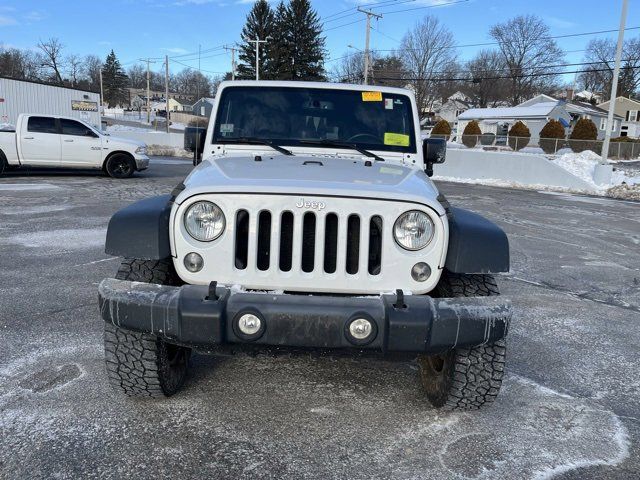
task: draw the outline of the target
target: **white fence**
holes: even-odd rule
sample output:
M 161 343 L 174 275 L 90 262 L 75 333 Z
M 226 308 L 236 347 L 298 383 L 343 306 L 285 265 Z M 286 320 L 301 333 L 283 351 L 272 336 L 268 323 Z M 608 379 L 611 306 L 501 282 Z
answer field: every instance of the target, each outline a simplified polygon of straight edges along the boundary
M 529 186 L 536 185 L 592 192 L 596 190 L 593 185 L 583 180 L 557 165 L 543 155 L 527 154 L 522 154 L 510 152 L 496 152 L 471 149 L 448 149 L 445 163 L 434 165 L 434 175 L 438 177 L 448 177 L 454 179 L 476 181 L 483 183 L 489 181 L 496 181 L 506 184 L 517 186 Z

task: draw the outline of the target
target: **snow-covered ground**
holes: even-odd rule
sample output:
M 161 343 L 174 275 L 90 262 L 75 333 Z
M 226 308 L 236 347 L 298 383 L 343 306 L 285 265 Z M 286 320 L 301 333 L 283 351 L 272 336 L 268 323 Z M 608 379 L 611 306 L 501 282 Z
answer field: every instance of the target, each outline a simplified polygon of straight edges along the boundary
M 150 132 L 149 128 L 138 127 L 129 125 L 113 124 L 115 125 L 110 125 L 106 127 L 106 133 L 123 132 Z
M 623 166 L 619 166 L 615 167 L 609 184 L 603 185 L 595 183 L 594 178 L 594 174 L 596 167 L 600 161 L 600 156 L 591 151 L 585 151 L 578 153 L 566 153 L 552 160 L 552 162 L 568 171 L 572 174 L 591 184 L 596 189 L 600 191 L 605 191 L 613 187 L 624 184 L 632 186 L 640 183 L 640 175 L 636 175 L 625 171 Z

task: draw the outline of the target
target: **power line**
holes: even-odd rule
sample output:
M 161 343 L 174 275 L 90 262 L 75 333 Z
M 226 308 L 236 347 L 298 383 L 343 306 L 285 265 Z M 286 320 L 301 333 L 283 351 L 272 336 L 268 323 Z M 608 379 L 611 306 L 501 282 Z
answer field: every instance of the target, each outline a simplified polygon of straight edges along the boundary
M 546 36 L 541 38 L 548 39 L 556 39 L 574 37 L 593 35 L 616 32 L 619 30 L 614 29 L 612 30 L 605 30 L 585 32 L 553 36 Z M 438 50 L 474 47 L 491 46 L 495 46 L 501 44 L 498 42 L 480 42 L 482 43 L 460 44 L 442 47 Z M 403 50 L 397 49 L 372 49 L 371 52 L 391 52 L 414 51 L 418 51 L 421 49 L 401 49 Z M 358 54 L 358 52 L 349 53 L 337 58 L 330 58 L 325 63 L 333 62 L 339 60 Z M 625 29 L 627 31 L 640 29 L 640 25 L 635 27 L 629 27 Z M 573 53 L 585 50 L 571 50 L 564 53 Z M 371 28 L 381 33 L 381 32 L 374 27 Z M 364 19 L 359 20 L 364 22 Z

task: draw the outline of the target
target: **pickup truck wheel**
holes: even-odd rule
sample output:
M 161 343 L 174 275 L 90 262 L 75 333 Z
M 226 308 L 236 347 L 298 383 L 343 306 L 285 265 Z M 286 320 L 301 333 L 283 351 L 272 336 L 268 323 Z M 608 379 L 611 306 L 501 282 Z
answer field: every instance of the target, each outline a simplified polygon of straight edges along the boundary
M 449 410 L 474 410 L 494 401 L 500 389 L 504 373 L 506 346 L 505 339 L 471 348 L 458 348 L 440 355 L 429 356 L 421 355 L 418 359 L 422 383 L 429 401 L 433 406 Z M 436 292 L 442 297 L 494 296 L 500 293 L 492 275 L 455 274 L 444 271 Z
M 116 326 L 109 322 L 105 322 L 104 340 L 106 369 L 110 384 L 117 391 L 133 397 L 160 397 L 174 395 L 182 386 L 186 377 L 191 349 L 166 342 L 156 335 L 134 331 Z M 153 261 L 133 259 L 125 259 L 116 275 L 117 279 L 176 286 L 182 284 L 170 260 Z
M 0 175 L 2 175 L 8 168 L 8 163 L 5 156 L 3 152 L 0 151 Z
M 110 156 L 105 165 L 105 169 L 109 176 L 120 179 L 131 177 L 135 171 L 135 164 L 131 157 L 125 154 L 118 153 Z

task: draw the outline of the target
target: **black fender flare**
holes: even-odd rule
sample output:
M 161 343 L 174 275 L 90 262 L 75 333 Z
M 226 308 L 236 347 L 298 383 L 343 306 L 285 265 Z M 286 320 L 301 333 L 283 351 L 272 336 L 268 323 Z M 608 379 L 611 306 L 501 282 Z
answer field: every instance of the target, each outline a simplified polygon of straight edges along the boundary
M 493 273 L 508 272 L 510 267 L 509 243 L 506 233 L 499 227 L 480 215 L 464 209 L 453 207 L 447 207 L 449 228 L 449 243 L 445 266 L 447 270 L 456 273 Z
M 111 218 L 108 225 L 105 247 L 105 252 L 110 255 L 147 260 L 157 260 L 169 257 L 171 253 L 169 233 L 169 220 L 174 198 L 173 195 L 162 195 L 145 199 L 134 203 L 116 212 Z

